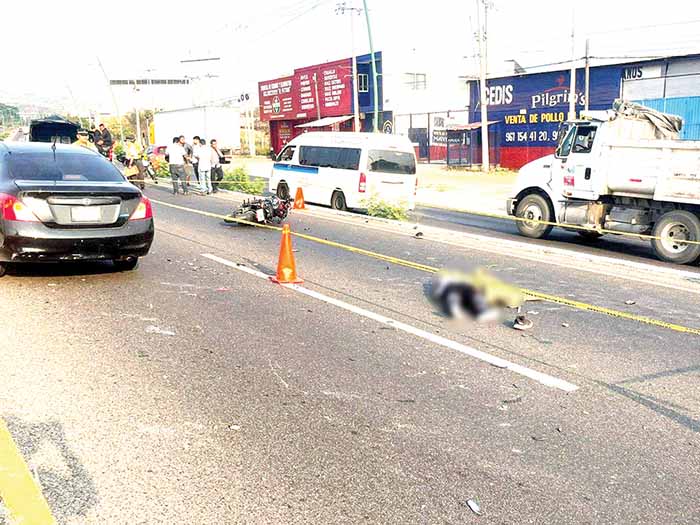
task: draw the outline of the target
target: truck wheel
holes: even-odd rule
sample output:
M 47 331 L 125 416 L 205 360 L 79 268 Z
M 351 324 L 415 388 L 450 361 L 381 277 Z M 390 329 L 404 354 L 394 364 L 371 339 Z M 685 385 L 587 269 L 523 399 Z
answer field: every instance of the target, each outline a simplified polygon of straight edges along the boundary
M 331 207 L 336 210 L 344 211 L 347 210 L 346 200 L 343 193 L 339 191 L 335 191 L 332 196 L 331 201 Z
M 662 238 L 652 240 L 652 246 L 656 255 L 662 260 L 678 264 L 686 264 L 694 262 L 700 258 L 700 244 L 688 244 L 683 241 L 700 241 L 700 218 L 691 212 L 678 210 L 665 213 L 655 225 L 652 236 Z
M 290 194 L 289 189 L 286 183 L 282 183 L 278 185 L 277 190 L 277 196 L 281 199 L 285 200 L 290 198 Z
M 553 216 L 549 202 L 541 195 L 534 193 L 526 195 L 518 204 L 516 210 L 516 217 L 528 220 L 518 220 L 516 224 L 519 231 L 523 236 L 539 239 L 548 236 L 554 226 L 534 221 L 552 222 Z

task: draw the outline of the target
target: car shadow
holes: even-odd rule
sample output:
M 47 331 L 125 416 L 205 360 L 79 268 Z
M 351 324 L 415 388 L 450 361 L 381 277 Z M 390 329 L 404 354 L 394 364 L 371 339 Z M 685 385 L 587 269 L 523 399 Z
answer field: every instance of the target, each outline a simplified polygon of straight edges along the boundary
M 85 262 L 53 263 L 34 263 L 8 264 L 6 275 L 16 277 L 74 277 L 120 273 L 111 261 L 87 261 Z

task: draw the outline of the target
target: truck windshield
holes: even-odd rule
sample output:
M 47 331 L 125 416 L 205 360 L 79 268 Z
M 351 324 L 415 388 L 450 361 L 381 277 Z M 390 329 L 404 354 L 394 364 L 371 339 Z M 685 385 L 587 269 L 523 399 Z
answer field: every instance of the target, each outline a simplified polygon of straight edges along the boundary
M 555 155 L 558 157 L 566 157 L 570 154 L 572 146 L 576 132 L 575 133 L 576 126 L 569 126 L 567 130 L 560 135 L 560 142 L 556 150 Z

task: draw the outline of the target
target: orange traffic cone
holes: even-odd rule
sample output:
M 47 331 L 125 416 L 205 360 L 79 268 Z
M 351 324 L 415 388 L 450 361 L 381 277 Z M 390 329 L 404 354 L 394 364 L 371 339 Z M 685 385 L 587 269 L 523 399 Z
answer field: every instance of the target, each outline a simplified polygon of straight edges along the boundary
M 289 225 L 285 224 L 283 227 L 277 272 L 276 277 L 270 277 L 271 281 L 281 284 L 302 284 L 304 280 L 299 278 L 296 273 L 296 267 L 292 248 L 291 233 Z
M 298 210 L 304 210 L 306 209 L 302 188 L 298 186 L 296 193 L 294 201 L 293 209 Z

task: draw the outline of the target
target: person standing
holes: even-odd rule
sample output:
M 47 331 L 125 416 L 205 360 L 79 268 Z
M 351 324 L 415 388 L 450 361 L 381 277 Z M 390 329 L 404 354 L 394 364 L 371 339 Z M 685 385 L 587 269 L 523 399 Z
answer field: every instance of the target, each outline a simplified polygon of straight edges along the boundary
M 184 166 L 186 183 L 189 188 L 191 179 L 194 173 L 193 170 L 192 158 L 193 156 L 193 149 L 191 145 L 186 142 L 184 135 L 179 136 L 179 144 L 184 148 L 185 154 L 184 161 Z
M 211 172 L 212 188 L 213 193 L 217 193 L 219 190 L 219 184 L 223 179 L 224 176 L 222 164 L 223 156 L 219 150 L 216 139 L 212 139 L 210 143 L 212 151 L 212 170 Z
M 100 153 L 105 157 L 109 157 L 109 153 L 111 149 L 113 144 L 113 140 L 110 132 L 102 122 L 97 130 L 96 137 L 97 139 L 96 144 Z
M 195 147 L 194 152 L 194 156 L 199 166 L 199 175 L 200 191 L 204 194 L 210 194 L 212 191 L 211 175 L 212 159 L 212 149 L 206 144 L 206 140 L 202 139 Z
M 141 147 L 135 141 L 133 135 L 126 138 L 125 158 L 126 156 L 126 166 L 132 173 L 136 170 L 134 174 L 130 177 L 133 183 L 141 189 L 145 189 L 145 170 L 141 159 L 142 153 Z
M 188 194 L 188 190 L 184 166 L 186 153 L 182 142 L 184 142 L 184 137 L 173 137 L 173 143 L 166 149 L 166 156 L 168 159 L 173 188 L 173 194 L 178 194 L 178 180 L 182 188 L 182 193 L 186 195 Z
M 192 160 L 192 164 L 195 178 L 198 184 L 200 182 L 199 177 L 199 164 L 197 156 L 193 156 Z M 206 142 L 202 142 L 199 136 L 195 135 L 192 140 L 193 146 L 192 145 L 193 152 L 201 144 L 206 145 Z

